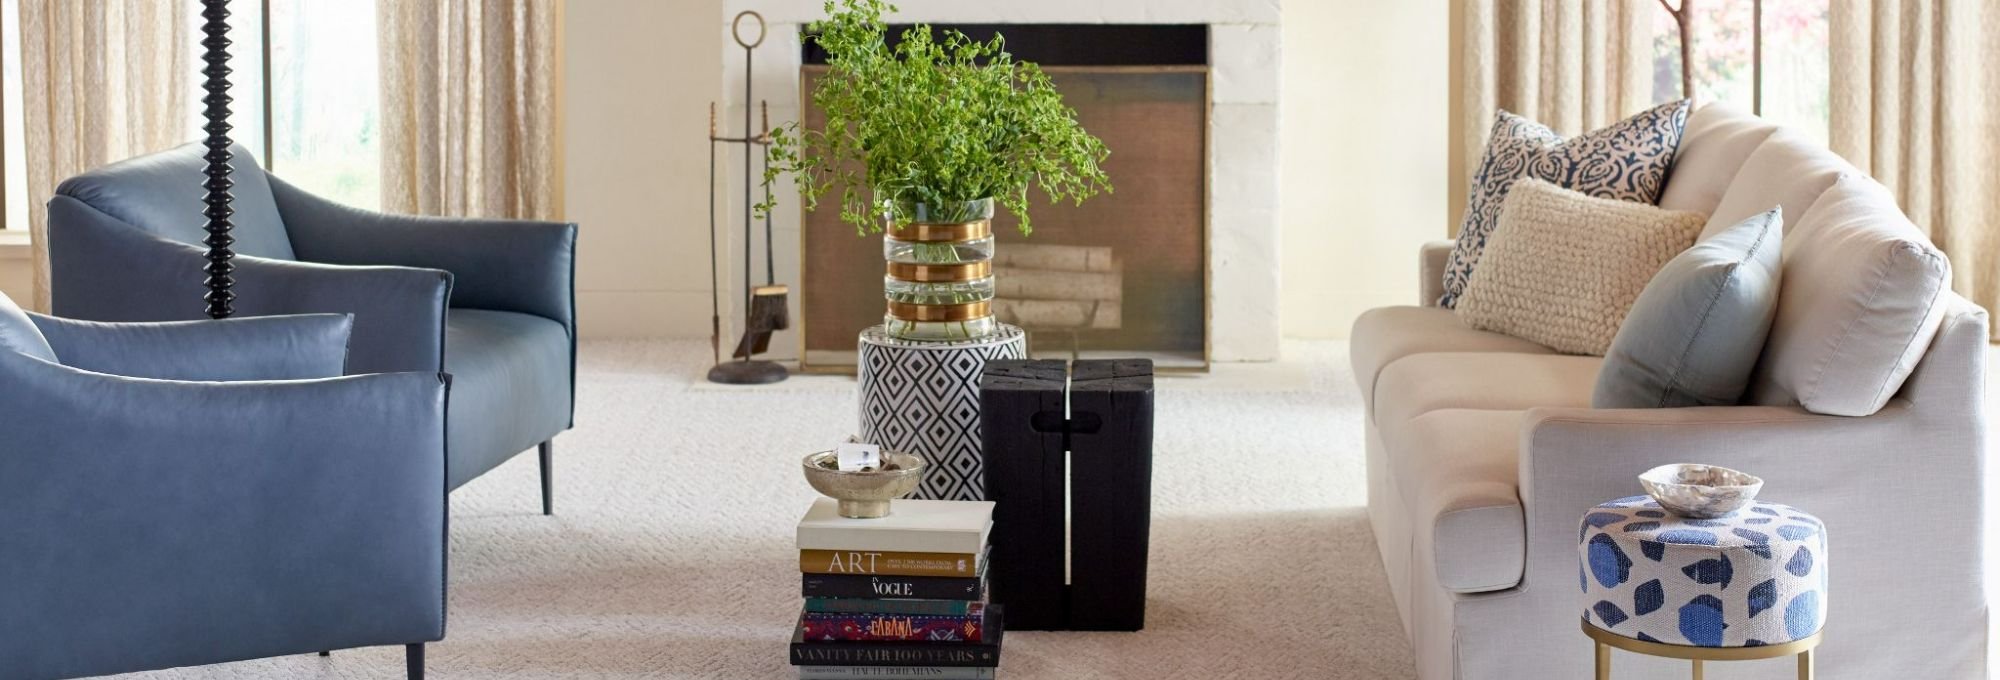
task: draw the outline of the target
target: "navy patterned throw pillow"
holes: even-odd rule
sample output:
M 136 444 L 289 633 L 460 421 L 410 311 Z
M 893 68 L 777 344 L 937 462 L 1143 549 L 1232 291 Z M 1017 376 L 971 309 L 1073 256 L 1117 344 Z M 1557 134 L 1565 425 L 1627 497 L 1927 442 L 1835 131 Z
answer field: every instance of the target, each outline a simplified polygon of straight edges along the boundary
M 1543 125 L 1502 110 L 1498 114 L 1483 158 L 1475 175 L 1460 233 L 1445 270 L 1440 306 L 1453 309 L 1466 286 L 1498 218 L 1509 188 L 1519 179 L 1533 177 L 1595 197 L 1655 204 L 1669 171 L 1691 107 L 1689 101 L 1683 100 L 1657 106 L 1607 127 L 1566 140 Z

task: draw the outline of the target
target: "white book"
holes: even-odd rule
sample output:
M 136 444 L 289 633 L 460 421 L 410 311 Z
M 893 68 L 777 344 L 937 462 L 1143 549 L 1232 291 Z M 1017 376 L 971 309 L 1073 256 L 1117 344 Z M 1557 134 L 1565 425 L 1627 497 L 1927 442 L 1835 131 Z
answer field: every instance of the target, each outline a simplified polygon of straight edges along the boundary
M 801 550 L 828 550 L 889 552 L 979 554 L 983 551 L 991 531 L 994 503 L 990 501 L 950 501 L 903 499 L 892 501 L 890 515 L 882 518 L 860 519 L 840 517 L 834 498 L 818 498 L 797 527 L 797 547 Z
M 799 680 L 866 680 L 896 678 L 917 678 L 933 680 L 994 680 L 997 669 L 988 667 L 915 667 L 851 666 L 798 666 Z

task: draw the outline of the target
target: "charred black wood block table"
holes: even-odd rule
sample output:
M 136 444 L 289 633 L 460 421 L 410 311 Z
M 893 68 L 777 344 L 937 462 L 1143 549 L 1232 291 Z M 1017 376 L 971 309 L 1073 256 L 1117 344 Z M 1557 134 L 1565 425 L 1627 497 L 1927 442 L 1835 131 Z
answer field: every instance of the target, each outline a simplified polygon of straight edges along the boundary
M 1149 359 L 1038 361 L 1007 360 L 988 362 L 981 380 L 981 402 L 986 498 L 996 502 L 988 578 L 992 601 L 1006 605 L 1010 630 L 1088 630 L 1137 631 L 1144 626 L 1149 531 L 1153 418 L 1153 365 Z

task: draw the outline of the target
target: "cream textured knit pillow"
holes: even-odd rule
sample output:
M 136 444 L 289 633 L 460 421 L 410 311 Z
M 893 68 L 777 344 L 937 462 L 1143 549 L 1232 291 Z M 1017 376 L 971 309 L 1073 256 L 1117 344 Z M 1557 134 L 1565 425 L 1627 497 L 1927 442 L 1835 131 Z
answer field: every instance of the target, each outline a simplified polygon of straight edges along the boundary
M 1665 210 L 1649 204 L 1593 197 L 1530 178 L 1516 183 L 1507 196 L 1495 228 L 1454 312 L 1468 326 L 1527 339 L 1568 354 L 1604 355 L 1628 311 L 1648 282 L 1670 260 L 1693 244 L 1708 218 L 1700 213 Z

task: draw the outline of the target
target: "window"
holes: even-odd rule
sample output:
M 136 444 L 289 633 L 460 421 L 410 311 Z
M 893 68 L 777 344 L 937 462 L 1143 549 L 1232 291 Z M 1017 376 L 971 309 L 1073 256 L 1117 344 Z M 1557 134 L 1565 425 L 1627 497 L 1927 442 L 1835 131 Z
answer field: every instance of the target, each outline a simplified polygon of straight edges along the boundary
M 265 0 L 270 3 L 271 125 L 272 172 L 312 193 L 356 207 L 374 210 L 380 207 L 379 97 L 375 2 L 325 2 L 321 0 Z
M 1829 0 L 1716 1 L 1696 2 L 1692 24 L 1695 87 L 1700 101 L 1727 101 L 1799 130 L 1823 143 L 1827 140 L 1829 103 Z M 1654 26 L 1654 101 L 1663 102 L 1681 98 L 1680 35 L 1673 16 L 1657 3 Z M 1758 70 L 1756 50 L 1761 46 L 1762 102 L 1755 93 Z M 1761 6 L 1761 23 L 1755 14 Z
M 309 0 L 238 0 L 231 5 L 232 139 L 246 148 L 259 164 L 312 193 L 360 208 L 380 208 L 376 27 L 374 3 Z M 29 210 L 39 209 L 41 200 L 27 196 L 26 180 L 19 0 L 0 0 L 0 146 L 0 196 L 4 196 L 4 214 L 0 214 L 0 229 L 27 229 Z M 191 95 L 185 137 L 193 142 L 204 137 L 201 95 L 197 88 Z M 192 69 L 200 69 L 202 17 L 192 11 L 187 19 Z M 201 77 L 191 70 L 186 86 L 198 88 Z M 263 22 L 267 7 L 270 35 L 266 37 Z M 266 82 L 273 86 L 267 99 Z

